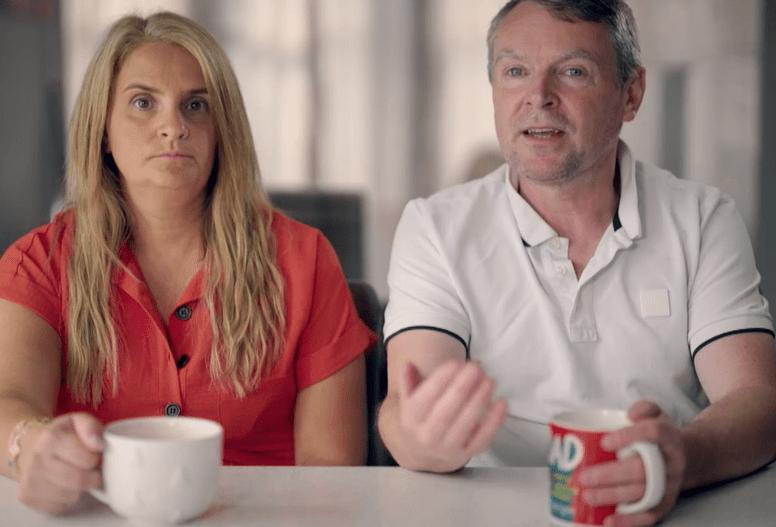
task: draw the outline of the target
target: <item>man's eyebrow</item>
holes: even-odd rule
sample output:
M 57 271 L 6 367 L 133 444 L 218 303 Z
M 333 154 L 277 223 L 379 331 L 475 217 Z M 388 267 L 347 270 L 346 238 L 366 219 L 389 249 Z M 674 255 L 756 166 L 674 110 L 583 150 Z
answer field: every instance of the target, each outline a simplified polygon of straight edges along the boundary
M 594 55 L 586 51 L 582 50 L 574 50 L 567 53 L 563 55 L 563 60 L 578 58 L 590 60 L 594 61 L 595 59 Z
M 590 60 L 595 60 L 595 57 L 589 52 L 582 50 L 573 50 L 564 54 L 561 58 L 561 60 L 565 60 L 579 58 Z M 502 58 L 521 59 L 525 59 L 527 55 L 511 50 L 501 50 L 496 56 L 494 62 Z
M 512 50 L 501 50 L 496 56 L 494 62 L 500 60 L 498 59 L 506 58 L 521 59 L 525 57 L 525 55 L 521 53 L 516 52 Z

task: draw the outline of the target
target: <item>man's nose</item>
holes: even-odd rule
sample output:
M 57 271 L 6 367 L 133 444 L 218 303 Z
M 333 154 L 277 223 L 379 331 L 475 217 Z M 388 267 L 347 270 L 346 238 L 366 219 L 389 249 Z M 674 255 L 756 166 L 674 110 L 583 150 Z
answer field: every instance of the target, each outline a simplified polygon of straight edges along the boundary
M 527 98 L 528 104 L 535 108 L 554 108 L 558 106 L 559 102 L 557 91 L 556 80 L 550 73 L 541 73 L 533 76 L 530 82 L 529 91 Z

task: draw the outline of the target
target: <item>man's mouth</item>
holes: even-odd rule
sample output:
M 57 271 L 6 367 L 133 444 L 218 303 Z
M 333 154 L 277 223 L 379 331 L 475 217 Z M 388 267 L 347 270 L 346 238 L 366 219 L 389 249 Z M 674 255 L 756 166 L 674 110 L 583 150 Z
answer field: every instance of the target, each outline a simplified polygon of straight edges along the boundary
M 563 131 L 557 129 L 551 128 L 532 128 L 524 131 L 523 133 L 528 136 L 533 138 L 542 139 L 550 139 L 558 137 L 564 133 Z

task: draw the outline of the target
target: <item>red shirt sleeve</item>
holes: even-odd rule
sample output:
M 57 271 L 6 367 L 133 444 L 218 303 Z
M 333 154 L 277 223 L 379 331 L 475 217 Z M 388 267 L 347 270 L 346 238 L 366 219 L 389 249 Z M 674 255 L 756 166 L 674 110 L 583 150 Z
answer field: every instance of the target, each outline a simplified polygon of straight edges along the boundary
M 292 221 L 277 214 L 275 218 L 279 244 L 278 259 L 285 278 L 287 311 L 287 336 L 296 342 L 287 342 L 287 346 L 294 344 L 296 349 L 295 372 L 297 389 L 301 390 L 326 378 L 339 370 L 376 343 L 377 337 L 365 325 L 359 317 L 338 259 L 330 243 L 319 231 Z
M 71 213 L 64 213 L 51 223 L 36 229 L 21 238 L 8 248 L 0 260 L 0 297 L 28 308 L 46 321 L 62 336 L 65 323 L 63 308 L 63 291 L 67 286 L 63 273 L 63 265 L 67 265 L 64 255 L 64 241 L 70 233 Z

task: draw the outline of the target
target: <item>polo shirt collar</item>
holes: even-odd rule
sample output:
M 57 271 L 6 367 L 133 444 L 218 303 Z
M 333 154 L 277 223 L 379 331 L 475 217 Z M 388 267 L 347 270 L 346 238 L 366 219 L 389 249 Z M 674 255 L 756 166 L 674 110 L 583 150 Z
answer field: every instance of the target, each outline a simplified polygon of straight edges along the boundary
M 528 247 L 537 246 L 550 239 L 557 237 L 557 233 L 541 217 L 518 192 L 519 186 L 519 180 L 517 189 L 512 186 L 510 178 L 511 168 L 508 166 L 505 172 L 505 182 L 508 198 L 524 245 Z
M 621 193 L 617 214 L 616 215 L 619 219 L 621 226 L 628 238 L 632 240 L 639 239 L 642 235 L 642 226 L 639 211 L 635 160 L 630 149 L 624 141 L 620 140 L 618 144 L 617 157 L 620 171 Z
M 629 148 L 621 139 L 618 143 L 617 157 L 620 172 L 621 192 L 620 201 L 612 223 L 613 229 L 618 235 L 626 237 L 631 240 L 641 237 L 642 232 L 641 221 L 638 209 L 638 197 L 635 173 L 636 169 L 635 161 Z M 515 216 L 524 245 L 531 247 L 539 245 L 559 235 L 544 220 L 525 200 L 519 193 L 519 178 L 517 189 L 513 188 L 510 179 L 510 170 L 508 166 L 504 178 L 509 202 Z

